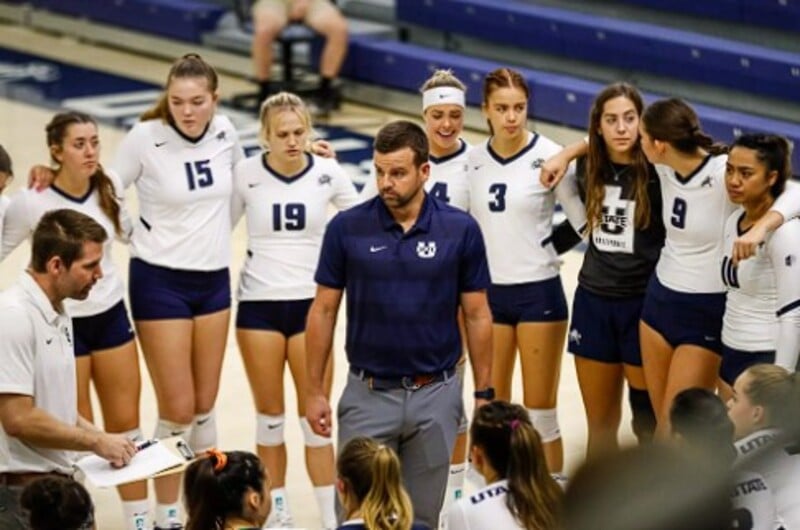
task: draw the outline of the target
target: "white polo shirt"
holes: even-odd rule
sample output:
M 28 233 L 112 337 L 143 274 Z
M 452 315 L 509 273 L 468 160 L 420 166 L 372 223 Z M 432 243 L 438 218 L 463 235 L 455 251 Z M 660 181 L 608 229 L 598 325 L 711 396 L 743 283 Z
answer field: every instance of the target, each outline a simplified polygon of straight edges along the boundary
M 60 421 L 70 425 L 76 425 L 78 421 L 74 354 L 71 319 L 65 314 L 56 311 L 44 292 L 29 273 L 23 273 L 17 283 L 0 294 L 0 390 L 0 394 L 20 394 L 34 397 L 34 406 L 45 411 Z M 4 429 L 0 429 L 0 472 L 52 472 L 71 473 L 76 454 L 72 451 L 34 447 L 5 433 Z

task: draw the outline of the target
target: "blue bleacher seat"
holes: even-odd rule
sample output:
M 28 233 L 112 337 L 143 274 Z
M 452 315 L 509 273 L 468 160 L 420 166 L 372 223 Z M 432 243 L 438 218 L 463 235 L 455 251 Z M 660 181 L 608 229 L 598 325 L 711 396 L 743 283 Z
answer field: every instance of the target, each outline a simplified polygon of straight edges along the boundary
M 743 24 L 770 27 L 786 31 L 800 32 L 800 3 L 796 0 L 717 0 L 713 1 L 681 0 L 619 0 L 630 4 L 680 14 L 697 15 L 718 20 L 724 20 Z
M 213 30 L 226 11 L 224 7 L 208 1 L 200 0 L 33 0 L 33 6 L 59 13 L 83 17 L 93 21 L 173 39 L 200 43 L 203 33 Z
M 420 85 L 438 68 L 450 68 L 467 86 L 467 100 L 470 105 L 479 105 L 481 101 L 482 80 L 485 74 L 502 65 L 497 62 L 469 57 L 452 52 L 432 49 L 408 43 L 354 36 L 351 40 L 349 52 L 342 71 L 344 77 L 401 90 L 417 93 Z M 525 68 L 517 68 L 530 84 L 532 95 L 529 110 L 533 118 L 577 128 L 586 128 L 591 102 L 604 85 L 592 81 Z M 705 105 L 693 104 L 705 129 L 718 140 L 727 142 L 743 132 L 766 132 L 784 135 L 797 145 L 800 145 L 800 123 L 765 118 Z M 794 167 L 800 167 L 800 150 L 795 150 L 793 158 Z M 652 101 L 665 96 L 652 94 L 644 94 L 646 101 Z
M 497 2 L 493 0 L 396 0 L 396 16 L 401 23 L 421 25 L 440 31 L 456 33 L 500 44 L 604 64 L 609 66 L 637 70 L 795 101 L 800 93 L 800 54 L 649 24 L 615 19 L 519 2 Z

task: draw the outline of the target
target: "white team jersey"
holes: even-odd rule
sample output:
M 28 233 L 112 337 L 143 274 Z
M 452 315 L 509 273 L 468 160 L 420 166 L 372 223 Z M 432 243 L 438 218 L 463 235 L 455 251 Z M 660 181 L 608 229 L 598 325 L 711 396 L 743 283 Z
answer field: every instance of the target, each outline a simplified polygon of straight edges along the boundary
M 787 529 L 800 528 L 800 455 L 795 451 L 778 446 L 775 442 L 779 436 L 779 432 L 773 429 L 765 429 L 754 433 L 735 442 L 738 455 L 737 463 L 740 468 L 749 470 L 761 475 L 771 490 L 774 498 L 778 514 Z
M 244 211 L 247 220 L 248 240 L 248 252 L 241 274 L 238 292 L 238 300 L 295 300 L 313 298 L 316 288 L 313 278 L 328 217 L 328 207 L 331 203 L 340 210 L 348 208 L 361 201 L 349 177 L 335 160 L 308 155 L 308 165 L 302 173 L 287 179 L 267 166 L 265 156 L 251 157 L 236 165 L 232 212 L 234 225 Z
M 114 238 L 117 237 L 113 223 L 101 209 L 99 203 L 99 193 L 93 188 L 84 197 L 78 198 L 66 194 L 54 184 L 41 192 L 30 189 L 21 190 L 14 195 L 6 213 L 0 255 L 0 262 L 20 244 L 31 236 L 41 217 L 49 211 L 65 208 L 75 210 L 87 215 L 99 223 L 106 231 L 108 238 L 104 244 L 101 265 L 103 276 L 94 286 L 85 300 L 65 299 L 64 305 L 71 317 L 83 317 L 97 315 L 114 306 L 124 297 L 125 291 L 122 279 L 113 262 L 111 253 Z M 116 190 L 117 200 L 121 207 L 121 219 L 123 231 L 121 239 L 126 240 L 130 232 L 130 221 L 122 203 L 121 185 L 113 174 L 108 173 Z
M 508 486 L 507 479 L 492 483 L 471 495 L 460 499 L 451 506 L 448 519 L 447 530 L 484 530 L 488 529 L 519 530 L 524 529 L 512 516 L 506 504 L 506 496 L 508 492 Z
M 734 486 L 731 496 L 733 523 L 732 528 L 755 530 L 779 530 L 784 528 L 782 520 L 778 515 L 773 494 L 766 482 L 761 475 L 747 471 L 739 471 L 734 476 Z
M 467 160 L 468 154 L 472 147 L 463 140 L 460 140 L 460 149 L 453 154 L 443 157 L 429 156 L 430 166 L 430 174 L 424 188 L 430 195 L 460 209 L 467 211 L 469 206 L 469 189 L 466 175 L 467 171 Z M 362 200 L 367 200 L 378 195 L 377 184 L 374 167 L 369 178 L 362 189 L 361 194 Z
M 733 266 L 731 257 L 733 242 L 740 234 L 739 224 L 744 215 L 744 209 L 739 208 L 726 221 L 722 259 L 720 269 L 722 279 L 728 289 L 726 301 L 722 338 L 725 345 L 743 351 L 754 351 L 776 350 L 776 361 L 782 366 L 794 371 L 800 351 L 800 250 L 800 220 L 792 219 L 773 232 L 757 250 L 755 256 L 740 262 L 737 267 Z
M 656 269 L 658 279 L 666 286 L 676 291 L 692 293 L 716 293 L 725 291 L 721 276 L 715 266 L 721 257 L 725 222 L 736 207 L 729 199 L 725 188 L 726 154 L 708 157 L 693 173 L 685 178 L 679 178 L 674 170 L 664 165 L 654 165 L 660 178 L 663 204 L 663 219 L 666 230 L 666 239 Z M 780 212 L 785 220 L 800 215 L 800 187 L 788 182 L 786 189 L 770 209 Z
M 709 293 L 724 292 L 724 287 L 716 266 L 722 251 L 722 237 L 724 224 L 734 207 L 729 201 L 725 187 L 725 174 L 727 154 L 708 157 L 694 173 L 682 179 L 669 167 L 661 165 L 654 166 L 660 178 L 663 202 L 663 220 L 666 231 L 666 239 L 656 268 L 658 280 L 669 288 L 680 292 L 699 293 Z
M 233 168 L 244 156 L 236 131 L 228 118 L 216 114 L 205 133 L 196 143 L 187 139 L 171 126 L 159 120 L 153 120 L 137 123 L 120 144 L 113 166 L 125 187 L 135 184 L 139 203 L 139 216 L 132 239 L 131 254 L 151 264 L 175 269 L 209 271 L 229 267 L 231 234 L 230 213 Z
M 554 278 L 559 274 L 560 261 L 550 241 L 552 232 L 552 221 L 556 199 L 561 203 L 572 226 L 577 230 L 582 230 L 586 222 L 585 209 L 580 199 L 575 180 L 564 178 L 553 192 L 539 182 L 540 167 L 543 162 L 561 150 L 561 146 L 545 137 L 528 132 L 528 144 L 522 151 L 507 159 L 501 159 L 491 148 L 488 141 L 470 151 L 468 156 L 469 210 L 479 223 L 485 239 L 492 284 L 517 284 Z

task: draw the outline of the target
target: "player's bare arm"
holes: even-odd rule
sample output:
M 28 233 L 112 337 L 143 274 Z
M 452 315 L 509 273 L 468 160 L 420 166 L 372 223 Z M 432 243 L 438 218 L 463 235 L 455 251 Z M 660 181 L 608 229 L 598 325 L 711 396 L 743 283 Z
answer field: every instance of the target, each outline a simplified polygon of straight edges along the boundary
M 325 392 L 324 381 L 324 374 L 333 343 L 333 338 L 337 315 L 342 295 L 342 290 L 318 285 L 315 298 L 309 310 L 306 329 L 306 365 L 307 369 L 306 380 L 307 391 L 306 398 L 306 417 L 314 432 L 322 436 L 330 436 L 332 432 L 332 417 L 330 404 Z
M 464 313 L 467 343 L 474 379 L 474 389 L 479 390 L 491 387 L 492 344 L 492 318 L 485 290 L 471 292 L 465 292 L 461 294 L 461 303 Z M 476 408 L 483 404 L 483 400 L 476 400 Z

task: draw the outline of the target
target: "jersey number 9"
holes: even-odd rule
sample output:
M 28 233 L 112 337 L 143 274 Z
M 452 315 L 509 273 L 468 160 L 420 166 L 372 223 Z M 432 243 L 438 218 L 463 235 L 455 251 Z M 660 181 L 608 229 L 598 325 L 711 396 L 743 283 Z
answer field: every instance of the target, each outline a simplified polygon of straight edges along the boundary
M 685 200 L 681 198 L 675 197 L 672 210 L 671 223 L 674 227 L 682 229 L 685 228 L 687 209 L 687 204 Z

